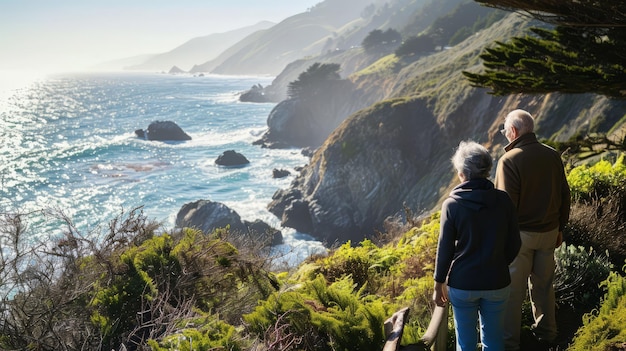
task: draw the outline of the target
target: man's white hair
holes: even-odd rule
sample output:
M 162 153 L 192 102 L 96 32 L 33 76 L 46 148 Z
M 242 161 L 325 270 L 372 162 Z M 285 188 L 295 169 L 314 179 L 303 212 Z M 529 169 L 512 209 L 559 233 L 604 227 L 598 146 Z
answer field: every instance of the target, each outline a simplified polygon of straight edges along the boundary
M 519 135 L 522 135 L 534 132 L 534 119 L 532 115 L 528 112 L 522 109 L 517 109 L 512 111 L 506 116 L 504 125 L 506 129 L 512 126 L 517 129 Z

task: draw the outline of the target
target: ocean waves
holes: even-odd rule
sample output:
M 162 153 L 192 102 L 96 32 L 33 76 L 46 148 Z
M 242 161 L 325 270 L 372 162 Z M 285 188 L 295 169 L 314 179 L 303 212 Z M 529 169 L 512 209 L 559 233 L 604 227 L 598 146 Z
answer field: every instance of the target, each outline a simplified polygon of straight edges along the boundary
M 222 202 L 236 211 L 246 220 L 260 219 L 279 227 L 279 220 L 269 213 L 266 207 L 275 191 L 288 185 L 295 175 L 294 167 L 305 165 L 308 160 L 297 150 L 274 150 L 252 145 L 265 131 L 267 117 L 274 105 L 237 102 L 237 94 L 256 84 L 268 84 L 271 78 L 239 77 L 199 77 L 133 73 L 129 74 L 87 74 L 59 76 L 37 81 L 0 96 L 0 211 L 31 213 L 30 227 L 33 237 L 45 238 L 60 233 L 64 228 L 48 213 L 61 212 L 73 220 L 79 230 L 91 232 L 125 210 L 141 207 L 149 218 L 162 222 L 165 228 L 173 227 L 176 214 L 183 204 L 201 199 Z M 189 141 L 178 142 L 147 141 L 136 137 L 133 130 L 146 128 L 150 123 L 158 120 L 172 120 L 193 138 Z M 214 160 L 226 150 L 235 150 L 248 158 L 251 164 L 238 168 L 216 166 Z M 289 248 L 304 245 L 309 250 L 319 244 L 303 239 L 287 228 L 283 228 Z M 273 168 L 288 169 L 293 174 L 285 178 L 273 179 Z

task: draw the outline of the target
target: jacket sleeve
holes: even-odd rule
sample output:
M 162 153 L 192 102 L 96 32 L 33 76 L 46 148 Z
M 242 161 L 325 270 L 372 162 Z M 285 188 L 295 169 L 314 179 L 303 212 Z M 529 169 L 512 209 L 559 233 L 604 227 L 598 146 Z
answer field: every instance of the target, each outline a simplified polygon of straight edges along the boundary
M 443 202 L 440 219 L 440 231 L 437 250 L 435 269 L 434 280 L 441 283 L 445 283 L 451 266 L 455 251 L 456 231 L 450 210 L 450 205 L 453 200 L 449 199 Z
M 559 210 L 559 231 L 563 231 L 569 220 L 571 203 L 571 193 L 570 189 L 564 169 L 563 170 L 561 196 L 561 206 Z
M 520 230 L 519 231 L 517 212 L 515 208 L 512 203 L 510 203 L 509 209 L 509 217 L 508 229 L 509 227 L 508 235 L 508 239 L 506 247 L 506 258 L 509 264 L 513 261 L 518 254 L 521 247 L 521 243 Z
M 506 154 L 499 159 L 494 180 L 494 184 L 496 188 L 504 191 L 508 194 L 516 209 L 519 208 L 520 188 L 520 181 L 518 172 L 515 171 L 515 167 L 511 161 L 507 158 Z

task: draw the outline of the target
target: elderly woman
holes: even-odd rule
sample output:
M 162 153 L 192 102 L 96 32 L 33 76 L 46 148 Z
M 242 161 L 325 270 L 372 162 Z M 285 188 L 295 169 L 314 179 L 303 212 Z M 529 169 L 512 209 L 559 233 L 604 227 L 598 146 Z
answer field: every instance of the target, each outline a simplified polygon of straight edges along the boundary
M 492 351 L 504 350 L 503 327 L 503 318 L 510 291 L 510 278 L 508 266 L 516 256 L 520 248 L 521 243 L 515 207 L 506 192 L 495 189 L 493 183 L 488 179 L 493 162 L 489 152 L 480 144 L 469 141 L 462 141 L 452 159 L 452 163 L 457 173 L 461 183 L 455 187 L 442 205 L 440 221 L 440 230 L 434 278 L 435 284 L 433 299 L 438 306 L 444 306 L 448 300 L 452 304 L 457 344 L 457 350 L 475 351 L 478 344 L 478 321 L 480 321 L 480 340 L 484 349 Z

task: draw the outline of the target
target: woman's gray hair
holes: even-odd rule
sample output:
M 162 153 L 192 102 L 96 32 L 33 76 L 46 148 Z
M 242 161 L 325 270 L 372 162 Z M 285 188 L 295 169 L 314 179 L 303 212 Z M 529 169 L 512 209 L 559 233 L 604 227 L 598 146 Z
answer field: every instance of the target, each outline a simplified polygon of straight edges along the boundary
M 518 131 L 519 135 L 522 135 L 534 132 L 534 119 L 530 113 L 526 111 L 521 109 L 516 110 L 512 111 L 505 117 L 505 127 L 514 126 Z
M 488 178 L 493 164 L 492 158 L 487 149 L 478 143 L 471 141 L 461 141 L 458 148 L 451 160 L 453 165 L 457 172 L 463 174 L 466 180 L 477 178 Z

